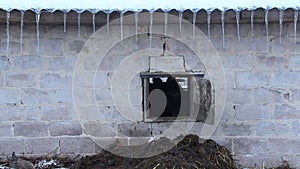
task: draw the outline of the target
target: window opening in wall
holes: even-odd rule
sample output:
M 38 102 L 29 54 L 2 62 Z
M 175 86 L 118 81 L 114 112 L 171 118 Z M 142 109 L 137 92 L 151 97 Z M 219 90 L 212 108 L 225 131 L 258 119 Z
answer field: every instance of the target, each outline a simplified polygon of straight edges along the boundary
M 198 73 L 188 72 L 172 73 L 172 74 L 161 72 L 142 72 L 141 76 L 143 83 L 143 103 L 144 121 L 154 122 L 163 121 L 195 121 L 199 120 L 205 121 L 211 104 L 211 87 L 209 81 L 203 79 L 204 73 Z M 205 114 L 198 117 L 198 113 Z

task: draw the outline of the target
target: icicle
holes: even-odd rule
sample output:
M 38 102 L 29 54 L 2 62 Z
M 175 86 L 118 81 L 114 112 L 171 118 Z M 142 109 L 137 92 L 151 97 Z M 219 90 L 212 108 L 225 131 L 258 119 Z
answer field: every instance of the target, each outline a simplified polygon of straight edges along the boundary
M 78 30 L 78 36 L 79 38 L 81 33 L 80 30 L 80 21 L 81 13 L 78 12 L 78 24 L 77 22 Z
M 93 32 L 94 34 L 96 29 L 95 24 L 95 13 L 92 13 L 92 20 L 93 28 Z
M 123 44 L 123 18 L 124 14 L 122 11 L 120 14 L 120 26 L 121 40 L 121 44 Z
M 208 36 L 209 41 L 211 38 L 211 30 L 210 26 L 211 20 L 211 12 L 209 12 L 211 11 L 207 12 L 207 22 Z
M 279 17 L 280 32 L 279 33 L 279 42 L 281 45 L 282 41 L 282 33 L 283 21 L 283 17 L 284 11 L 282 10 L 280 10 Z
M 39 53 L 40 42 L 39 35 L 39 27 L 40 15 L 40 11 L 39 11 L 37 12 L 36 13 L 36 24 L 37 38 L 37 52 Z
M 8 10 L 7 15 L 6 21 L 7 25 L 6 30 L 7 28 L 6 32 L 7 30 L 6 34 L 7 32 L 7 44 L 6 48 L 7 56 L 9 53 L 9 44 L 10 38 L 9 33 L 10 35 L 9 30 L 9 23 L 10 13 Z
M 269 35 L 268 22 L 268 12 L 269 12 L 267 8 L 265 11 L 265 23 L 266 31 L 267 41 L 269 41 Z
M 222 32 L 223 44 L 223 48 L 225 48 L 225 26 L 224 13 L 226 12 L 222 11 L 221 14 L 221 18 L 222 28 Z
M 109 36 L 109 31 L 110 27 L 109 29 L 110 25 L 109 27 L 110 21 L 110 13 L 107 13 L 106 16 L 106 20 L 107 24 L 106 22 L 107 29 L 107 33 Z
M 165 12 L 164 15 L 164 36 L 166 37 L 167 36 L 167 32 L 168 20 L 168 12 Z
M 181 11 L 179 11 L 179 32 L 180 40 L 182 37 L 181 35 L 182 31 L 182 22 L 183 12 Z
M 149 30 L 149 34 L 150 38 L 149 36 L 150 40 L 150 52 L 152 48 L 152 33 L 153 19 L 153 11 L 150 11 L 150 23 Z
M 254 10 L 251 10 L 251 35 L 253 38 L 254 34 Z
M 297 24 L 298 16 L 298 12 L 296 9 L 294 12 L 294 41 L 296 44 L 297 40 Z
M 21 22 L 20 25 L 20 50 L 22 54 L 23 51 L 23 33 L 24 19 L 24 11 L 19 11 L 21 12 L 21 16 L 20 21 Z
M 134 13 L 135 19 L 135 36 L 137 42 L 138 40 L 138 12 L 136 12 Z
M 66 32 L 66 22 L 67 16 L 67 12 L 65 12 L 64 15 L 64 27 L 63 30 L 65 34 Z
M 196 23 L 197 11 L 193 11 L 193 41 L 195 38 L 195 31 Z
M 236 11 L 236 22 L 237 26 L 236 24 L 237 28 L 237 33 L 238 41 L 240 41 L 240 24 L 239 26 L 240 12 L 238 11 Z

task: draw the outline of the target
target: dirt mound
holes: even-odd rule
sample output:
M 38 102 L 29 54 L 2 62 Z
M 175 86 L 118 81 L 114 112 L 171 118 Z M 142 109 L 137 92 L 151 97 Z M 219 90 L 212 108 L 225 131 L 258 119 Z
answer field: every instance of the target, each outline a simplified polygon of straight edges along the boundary
M 235 163 L 232 157 L 230 152 L 224 147 L 219 145 L 212 140 L 207 140 L 201 144 L 199 141 L 199 137 L 194 135 L 188 135 L 176 145 L 168 151 L 164 153 L 151 157 L 142 159 L 136 158 L 121 157 L 113 154 L 109 152 L 105 151 L 101 154 L 97 155 L 84 157 L 75 164 L 71 169 L 97 169 L 101 168 L 118 169 L 136 168 L 151 169 L 163 169 L 167 168 L 182 169 L 196 168 L 201 169 L 235 169 Z M 171 145 L 171 141 L 163 137 L 162 139 L 142 145 L 142 147 L 148 147 L 148 150 L 160 146 L 160 148 L 166 145 Z M 137 149 L 137 147 L 132 146 L 127 149 Z
M 20 157 L 20 164 L 25 160 L 30 162 L 34 165 L 36 169 L 111 169 L 187 169 L 237 169 L 238 164 L 233 159 L 230 152 L 224 147 L 219 145 L 212 140 L 207 140 L 203 142 L 199 142 L 199 137 L 195 135 L 188 135 L 181 140 L 178 138 L 172 141 L 165 138 L 161 138 L 139 146 L 120 147 L 118 143 L 113 143 L 111 149 L 118 154 L 131 152 L 135 157 L 142 156 L 144 157 L 156 151 L 160 152 L 162 148 L 169 151 L 147 158 L 131 158 L 119 156 L 106 151 L 100 154 L 96 155 L 83 157 L 78 160 L 67 158 L 58 157 L 56 158 L 52 157 L 26 158 Z M 287 161 L 283 161 L 282 165 L 278 167 L 269 169 L 292 169 L 289 165 Z M 9 169 L 9 163 L 0 164 L 0 169 Z M 25 169 L 18 167 L 14 169 Z M 18 162 L 16 166 L 20 166 Z

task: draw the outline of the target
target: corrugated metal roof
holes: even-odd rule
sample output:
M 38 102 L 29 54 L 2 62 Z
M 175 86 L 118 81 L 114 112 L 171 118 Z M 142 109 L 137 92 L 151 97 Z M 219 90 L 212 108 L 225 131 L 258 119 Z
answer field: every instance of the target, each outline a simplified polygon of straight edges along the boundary
M 249 0 L 245 1 L 241 0 L 142 0 L 112 0 L 108 1 L 92 0 L 74 0 L 70 1 L 56 0 L 32 0 L 28 1 L 12 0 L 1 0 L 0 6 L 3 10 L 10 11 L 15 9 L 20 10 L 34 10 L 32 11 L 47 10 L 52 11 L 59 10 L 67 12 L 71 10 L 75 10 L 79 13 L 87 10 L 92 12 L 105 11 L 105 12 L 118 11 L 124 12 L 129 11 L 133 11 L 138 12 L 144 10 L 154 11 L 158 9 L 162 9 L 164 11 L 168 11 L 174 9 L 181 11 L 189 9 L 193 11 L 197 11 L 201 9 L 205 10 L 210 11 L 217 9 L 224 11 L 229 9 L 240 10 L 247 9 L 251 10 L 259 8 L 269 9 L 274 8 L 282 9 L 291 8 L 296 9 L 300 9 L 300 0 L 290 0 L 286 1 L 280 0 Z

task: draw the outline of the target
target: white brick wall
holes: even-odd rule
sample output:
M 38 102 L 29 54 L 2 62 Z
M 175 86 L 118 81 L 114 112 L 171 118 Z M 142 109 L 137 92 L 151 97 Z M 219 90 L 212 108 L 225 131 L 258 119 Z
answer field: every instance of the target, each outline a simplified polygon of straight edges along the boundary
M 292 22 L 285 22 L 281 45 L 278 40 L 278 23 L 270 23 L 270 41 L 266 40 L 265 25 L 260 23 L 255 24 L 254 38 L 252 37 L 249 23 L 241 24 L 241 41 L 237 41 L 235 24 L 225 24 L 225 49 L 223 49 L 220 23 L 211 24 L 211 41 L 221 58 L 226 76 L 227 86 L 227 99 L 222 119 L 213 135 L 216 140 L 231 149 L 243 165 L 250 166 L 256 164 L 261 167 L 264 161 L 266 166 L 271 166 L 281 163 L 281 157 L 289 160 L 292 166 L 299 165 L 299 142 L 300 110 L 299 106 L 300 92 L 300 43 L 293 43 Z M 73 103 L 72 86 L 72 75 L 78 54 L 92 33 L 91 25 L 81 25 L 81 37 L 77 37 L 77 28 L 76 24 L 67 26 L 67 33 L 63 33 L 61 22 L 56 25 L 40 25 L 40 53 L 36 52 L 37 47 L 34 22 L 24 26 L 23 53 L 20 53 L 19 34 L 19 25 L 10 24 L 11 41 L 10 46 L 10 54 L 6 56 L 5 34 L 1 31 L 0 62 L 0 156 L 10 155 L 13 150 L 18 153 L 33 154 L 46 154 L 59 146 L 61 154 L 84 153 L 97 153 L 97 146 L 89 139 L 85 137 L 85 132 L 78 123 Z M 81 105 L 79 117 L 89 119 L 100 111 L 106 120 L 115 124 L 109 127 L 115 132 L 100 131 L 108 138 L 118 136 L 117 131 L 130 136 L 142 136 L 149 137 L 164 130 L 168 124 L 158 124 L 132 123 L 118 112 L 118 109 L 114 106 L 110 91 L 112 78 L 117 67 L 129 54 L 148 47 L 149 41 L 148 36 L 144 36 L 136 42 L 134 37 L 124 41 L 125 47 L 118 44 L 109 52 L 100 65 L 91 60 L 86 60 L 81 70 L 89 72 L 99 65 L 96 76 L 86 76 L 83 81 L 74 82 L 82 87 L 83 93 L 82 98 L 88 103 L 93 95 L 92 85 L 88 81 L 95 77 L 95 98 L 99 106 L 98 108 L 90 105 Z M 166 48 L 176 55 L 185 55 L 185 67 L 194 70 L 203 70 L 206 66 L 188 49 L 177 42 L 168 39 Z M 140 80 L 134 79 L 131 85 L 130 92 L 141 92 Z M 154 46 L 161 47 L 162 43 L 160 38 L 154 37 L 152 41 Z M 192 128 L 191 133 L 199 133 L 202 124 L 197 124 Z M 137 103 L 141 100 L 138 95 L 130 95 L 131 99 Z M 112 33 L 120 31 L 111 24 Z M 212 56 L 208 50 L 202 54 L 206 57 Z M 200 26 L 203 32 L 207 32 L 205 24 Z M 127 25 L 125 30 L 134 29 L 133 25 Z M 99 132 L 87 127 L 90 132 Z M 134 106 L 139 109 L 141 105 L 135 104 Z M 4 30 L 4 26 L 0 25 L 0 30 Z M 122 138 L 127 144 L 128 138 Z M 298 37 L 300 37 L 300 31 L 298 27 Z M 141 25 L 140 29 L 147 29 Z M 83 77 L 88 73 L 83 72 Z M 201 46 L 203 50 L 208 48 Z M 164 65 L 160 63 L 160 68 Z

